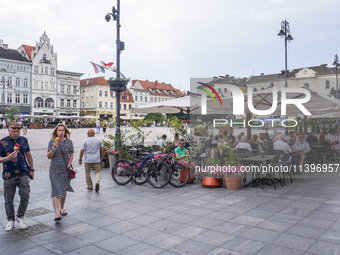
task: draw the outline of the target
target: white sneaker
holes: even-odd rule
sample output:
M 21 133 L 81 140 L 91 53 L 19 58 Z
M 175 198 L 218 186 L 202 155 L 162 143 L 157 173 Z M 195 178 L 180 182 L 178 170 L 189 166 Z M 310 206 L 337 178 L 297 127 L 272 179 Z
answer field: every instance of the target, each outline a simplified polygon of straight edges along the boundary
M 18 217 L 17 220 L 20 224 L 20 228 L 23 229 L 27 229 L 27 225 L 24 220 L 24 217 Z
M 8 221 L 8 222 L 5 228 L 6 231 L 12 231 L 14 227 L 14 222 L 15 221 L 12 220 Z

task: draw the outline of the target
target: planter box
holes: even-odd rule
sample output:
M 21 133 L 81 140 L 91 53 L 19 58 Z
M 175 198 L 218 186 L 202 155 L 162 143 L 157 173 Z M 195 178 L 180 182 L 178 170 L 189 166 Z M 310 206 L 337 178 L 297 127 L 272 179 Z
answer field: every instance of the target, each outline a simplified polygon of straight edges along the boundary
M 111 171 L 112 171 L 114 165 L 119 159 L 119 154 L 115 154 L 117 155 L 108 155 L 109 161 L 110 172 Z
M 125 91 L 128 83 L 128 81 L 116 80 L 111 80 L 113 81 L 108 81 L 110 87 L 110 91 Z
M 38 122 L 34 122 L 34 123 L 29 124 L 29 129 L 42 129 L 42 124 Z

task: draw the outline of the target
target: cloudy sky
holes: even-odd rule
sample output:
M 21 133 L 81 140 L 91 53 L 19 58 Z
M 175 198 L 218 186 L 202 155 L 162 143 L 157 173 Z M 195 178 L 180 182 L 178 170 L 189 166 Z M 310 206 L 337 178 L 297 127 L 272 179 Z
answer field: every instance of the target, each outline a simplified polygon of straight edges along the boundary
M 340 0 L 216 0 L 121 0 L 121 40 L 125 42 L 125 50 L 121 55 L 121 72 L 132 79 L 140 79 L 170 83 L 181 90 L 189 90 L 190 77 L 209 77 L 229 74 L 238 77 L 248 77 L 254 75 L 276 73 L 284 69 L 284 40 L 277 36 L 282 21 L 286 19 L 290 24 L 291 35 L 295 38 L 288 46 L 288 69 L 327 64 L 332 65 L 335 54 L 340 54 L 340 21 L 339 16 Z M 16 49 L 22 44 L 34 45 L 45 30 L 58 54 L 58 69 L 84 73 L 83 78 L 97 77 L 89 61 L 97 63 L 115 61 L 116 22 L 106 22 L 104 17 L 118 1 L 96 0 L 32 0 L 28 1 L 16 0 L 2 0 L 0 12 L 1 31 L 0 38 L 11 48 Z M 105 74 L 106 78 L 116 75 L 112 72 Z

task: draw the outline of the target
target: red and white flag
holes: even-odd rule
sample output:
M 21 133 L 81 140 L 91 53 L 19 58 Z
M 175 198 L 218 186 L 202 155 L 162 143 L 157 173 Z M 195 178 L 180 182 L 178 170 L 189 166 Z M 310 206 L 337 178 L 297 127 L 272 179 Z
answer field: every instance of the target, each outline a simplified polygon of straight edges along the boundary
M 116 70 L 113 64 L 115 64 L 113 62 L 107 63 L 107 64 L 102 61 L 101 62 L 102 66 L 106 69 L 108 70 L 115 71 L 116 71 Z
M 90 62 L 92 65 L 95 71 L 95 73 L 99 73 L 100 72 L 105 73 L 105 69 L 101 66 L 92 62 Z

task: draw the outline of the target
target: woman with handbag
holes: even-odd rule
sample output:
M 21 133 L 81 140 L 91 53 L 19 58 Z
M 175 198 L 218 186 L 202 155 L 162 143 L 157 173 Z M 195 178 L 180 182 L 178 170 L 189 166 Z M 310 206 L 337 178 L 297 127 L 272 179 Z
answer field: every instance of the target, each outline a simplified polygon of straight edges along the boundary
M 60 123 L 55 128 L 52 133 L 52 138 L 49 142 L 48 146 L 47 155 L 48 159 L 51 159 L 49 174 L 51 185 L 51 196 L 54 209 L 55 213 L 54 221 L 60 221 L 61 219 L 60 214 L 64 216 L 68 214 L 64 208 L 66 197 L 66 191 L 74 192 L 70 184 L 70 170 L 73 158 L 73 154 L 74 152 L 72 140 L 70 138 L 70 132 L 64 124 Z

